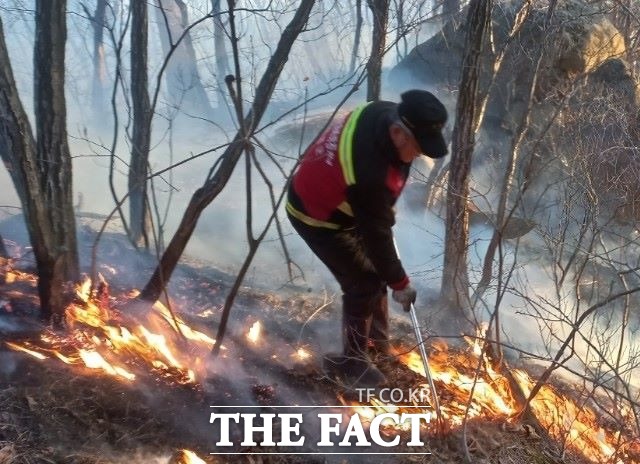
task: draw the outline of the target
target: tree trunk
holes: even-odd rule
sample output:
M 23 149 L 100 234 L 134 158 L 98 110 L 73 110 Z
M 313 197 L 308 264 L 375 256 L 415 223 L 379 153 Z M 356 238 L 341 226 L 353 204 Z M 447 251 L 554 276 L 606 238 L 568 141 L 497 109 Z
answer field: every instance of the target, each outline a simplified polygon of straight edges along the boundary
M 4 244 L 4 241 L 1 235 L 0 236 L 0 258 L 9 259 L 10 257 L 8 253 Z
M 47 319 L 51 313 L 56 323 L 61 321 L 64 309 L 63 292 L 63 282 L 71 280 L 78 280 L 79 273 L 75 221 L 73 210 L 72 165 L 69 148 L 67 143 L 65 90 L 66 0 L 37 0 L 36 5 L 36 31 L 34 57 L 34 89 L 38 166 L 40 172 L 43 198 L 50 221 L 51 230 L 44 233 L 50 236 L 50 245 L 40 257 L 35 256 L 38 263 L 40 299 L 44 301 L 43 314 Z
M 221 12 L 221 0 L 212 0 L 212 10 L 214 25 L 214 44 L 217 80 L 218 103 L 218 107 L 222 108 L 225 97 L 225 86 L 224 84 L 226 75 L 230 73 L 225 40 L 226 38 Z
M 228 181 L 246 145 L 245 140 L 239 131 L 220 159 L 222 160 L 214 173 L 193 195 L 177 230 L 163 255 L 159 264 L 150 280 L 142 291 L 140 298 L 149 301 L 155 301 L 160 295 L 165 284 L 170 278 L 195 228 L 200 215 L 205 208 L 211 203 L 223 189 Z M 301 0 L 295 15 L 282 34 L 275 51 L 255 91 L 255 98 L 251 109 L 246 116 L 241 126 L 246 132 L 247 138 L 252 134 L 263 116 L 278 79 L 287 60 L 292 46 L 299 35 L 304 29 L 314 4 L 316 0 Z
M 408 49 L 407 32 L 405 29 L 406 26 L 404 20 L 404 0 L 396 0 L 395 5 L 397 26 L 396 39 L 396 48 L 397 54 L 396 63 L 398 63 L 406 57 L 408 53 Z
M 37 0 L 36 5 L 36 28 L 34 54 L 34 106 L 38 140 L 34 140 L 32 129 L 17 91 L 0 21 L 0 154 L 10 174 L 21 201 L 38 271 L 38 286 L 42 317 L 47 321 L 53 318 L 55 324 L 62 323 L 66 303 L 64 290 L 66 281 L 78 279 L 78 262 L 75 223 L 73 214 L 71 160 L 66 137 L 66 111 L 64 89 L 64 70 L 66 31 L 65 10 L 66 4 L 65 0 Z
M 147 202 L 147 177 L 151 130 L 151 121 L 152 117 L 148 92 L 147 49 L 148 35 L 147 2 L 143 1 L 133 1 L 131 6 L 131 93 L 133 108 L 133 126 L 131 158 L 130 162 L 128 183 L 129 193 L 129 210 L 130 214 L 129 225 L 130 240 L 136 245 L 143 245 L 148 246 L 148 236 L 149 210 Z
M 444 0 L 442 4 L 442 11 L 443 21 L 450 21 L 460 10 L 460 0 Z
M 356 25 L 354 35 L 354 43 L 349 71 L 352 74 L 355 70 L 360 45 L 362 26 L 363 22 L 362 5 L 362 0 L 356 0 Z
M 104 40 L 104 33 L 106 14 L 106 8 L 107 4 L 106 0 L 97 0 L 95 12 L 92 18 L 92 23 L 94 34 L 93 67 L 92 98 L 92 109 L 97 120 L 100 121 L 105 112 L 106 106 L 105 92 L 106 84 L 106 70 Z
M 522 114 L 520 122 L 512 138 L 511 148 L 503 177 L 502 186 L 495 221 L 494 230 L 485 255 L 481 277 L 476 288 L 473 299 L 474 304 L 478 299 L 482 298 L 489 285 L 493 276 L 493 263 L 497 249 L 501 242 L 503 233 L 508 224 L 511 217 L 522 198 L 520 195 L 511 209 L 506 208 L 511 192 L 522 146 L 525 140 L 525 134 L 529 130 L 531 113 L 534 102 L 539 70 L 545 51 L 544 44 L 540 43 L 532 59 L 535 63 L 528 78 L 528 94 L 527 105 Z M 516 19 L 511 35 L 524 24 L 527 10 L 521 10 L 515 18 L 521 18 L 520 22 Z M 550 4 L 543 30 L 541 37 L 547 37 L 548 22 L 554 12 L 554 4 Z M 502 63 L 501 58 L 499 63 L 494 63 L 494 76 L 497 72 L 497 67 Z
M 480 69 L 480 61 L 491 19 L 492 0 L 471 0 L 467 18 L 469 29 L 466 39 L 459 96 L 456 108 L 456 117 L 452 141 L 452 157 L 450 162 L 445 237 L 444 267 L 440 298 L 442 303 L 450 307 L 458 318 L 468 316 L 469 302 L 469 283 L 467 267 L 469 174 L 475 141 L 475 134 L 480 111 L 478 105 L 478 89 Z
M 426 182 L 426 186 L 424 196 L 425 204 L 429 207 L 433 202 L 432 197 L 434 194 L 434 188 L 436 185 L 439 175 L 443 168 L 445 164 L 445 157 L 434 159 L 433 166 L 430 171 Z
M 389 0 L 368 0 L 368 5 L 372 12 L 373 20 L 372 43 L 371 53 L 367 66 L 368 75 L 367 78 L 367 101 L 376 101 L 380 99 L 381 85 L 381 76 L 382 62 L 385 50 L 386 36 L 386 31 L 389 7 Z
M 456 33 L 457 25 L 456 16 L 460 9 L 460 0 L 444 0 L 442 3 L 442 11 L 441 18 L 443 26 L 443 33 L 446 38 L 452 39 Z
M 166 79 L 166 93 L 170 104 L 175 108 L 180 108 L 190 113 L 194 113 L 203 117 L 211 117 L 213 112 L 209 103 L 208 96 L 203 86 L 198 72 L 195 52 L 190 34 L 188 31 L 173 53 L 167 66 Z M 164 54 L 167 55 L 189 24 L 187 8 L 183 0 L 157 0 L 157 20 L 160 37 Z
M 36 5 L 36 31 L 34 57 L 34 90 L 38 164 L 41 177 L 43 199 L 47 208 L 51 230 L 46 234 L 51 236 L 52 242 L 45 255 L 38 259 L 39 285 L 41 300 L 50 301 L 50 305 L 44 305 L 43 312 L 46 318 L 49 306 L 56 319 L 63 317 L 62 284 L 66 281 L 79 279 L 79 273 L 75 221 L 73 212 L 72 165 L 69 148 L 67 143 L 65 90 L 66 0 L 37 0 Z

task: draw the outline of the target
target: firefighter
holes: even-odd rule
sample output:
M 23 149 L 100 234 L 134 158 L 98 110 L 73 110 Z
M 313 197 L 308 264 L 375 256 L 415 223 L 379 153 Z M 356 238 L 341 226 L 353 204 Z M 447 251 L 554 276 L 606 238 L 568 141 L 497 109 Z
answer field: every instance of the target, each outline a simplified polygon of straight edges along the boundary
M 392 298 L 408 311 L 416 298 L 416 290 L 411 284 L 396 251 L 392 230 L 395 221 L 393 207 L 405 184 L 412 161 L 421 155 L 437 158 L 447 155 L 447 146 L 441 132 L 447 120 L 447 112 L 443 104 L 432 93 L 422 90 L 409 90 L 401 95 L 400 103 L 385 101 L 370 102 L 355 109 L 343 119 L 334 121 L 306 151 L 290 183 L 286 210 L 292 225 L 306 243 L 337 279 L 343 293 L 343 352 L 338 355 L 325 356 L 324 366 L 328 373 L 355 387 L 377 386 L 386 382 L 385 377 L 370 360 L 368 353 L 384 355 L 389 353 L 387 287 L 392 288 Z

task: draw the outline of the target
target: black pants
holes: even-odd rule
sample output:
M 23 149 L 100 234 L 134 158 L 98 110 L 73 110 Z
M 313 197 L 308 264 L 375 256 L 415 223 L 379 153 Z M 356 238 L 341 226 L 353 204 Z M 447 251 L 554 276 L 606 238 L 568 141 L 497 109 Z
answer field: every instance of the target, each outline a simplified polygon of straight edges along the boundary
M 343 336 L 345 353 L 364 351 L 369 343 L 378 353 L 387 353 L 389 348 L 388 333 L 388 308 L 386 283 L 381 279 L 367 255 L 363 242 L 356 229 L 334 231 L 330 229 L 309 226 L 289 215 L 292 225 L 318 258 L 326 265 L 340 284 L 343 294 Z
M 308 226 L 295 218 L 289 216 L 290 221 L 299 234 L 317 256 L 329 269 L 340 284 L 343 294 L 344 309 L 345 314 L 359 318 L 368 318 L 376 311 L 382 297 L 387 295 L 386 284 L 377 273 L 366 253 L 363 242 L 356 229 L 342 230 L 337 231 L 325 228 Z

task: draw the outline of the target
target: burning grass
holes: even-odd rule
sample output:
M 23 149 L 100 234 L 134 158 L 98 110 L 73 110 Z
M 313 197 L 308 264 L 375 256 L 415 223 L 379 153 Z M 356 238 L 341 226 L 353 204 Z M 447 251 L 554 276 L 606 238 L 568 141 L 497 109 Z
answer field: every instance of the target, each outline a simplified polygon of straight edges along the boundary
M 207 330 L 191 322 L 208 308 L 178 304 L 182 316 L 175 316 L 159 302 L 149 310 L 131 314 L 117 310 L 128 305 L 135 293 L 109 294 L 105 282 L 91 295 L 87 283 L 77 289 L 77 297 L 67 310 L 69 331 L 61 333 L 46 329 L 25 339 L 4 336 L 4 359 L 16 365 L 14 369 L 4 369 L 0 393 L 0 464 L 42 462 L 87 463 L 151 462 L 199 464 L 203 462 L 238 462 L 238 458 L 208 457 L 205 451 L 212 443 L 207 433 L 206 412 L 209 404 L 240 404 L 249 400 L 258 405 L 291 404 L 288 390 L 317 404 L 336 404 L 336 397 L 366 416 L 390 408 L 377 399 L 368 404 L 355 403 L 337 384 L 327 381 L 317 369 L 318 356 L 292 339 L 277 330 L 278 326 L 302 326 L 299 308 L 309 301 L 284 302 L 271 295 L 244 295 L 252 307 L 261 306 L 262 323 L 252 315 L 224 361 L 229 368 L 206 372 L 205 361 L 214 342 Z M 555 442 L 537 435 L 532 428 L 520 423 L 516 416 L 518 408 L 505 376 L 492 370 L 473 349 L 450 349 L 443 343 L 431 344 L 430 362 L 449 431 L 444 439 L 431 442 L 432 457 L 380 458 L 380 462 L 462 462 L 460 444 L 465 439 L 475 462 L 528 463 L 638 462 L 638 446 L 623 433 L 604 426 L 592 410 L 547 386 L 531 406 Z M 419 356 L 414 351 L 398 349 L 396 357 L 379 361 L 393 388 L 426 388 Z M 29 273 L 20 273 L 0 290 L 0 298 L 7 302 L 4 309 L 25 307 L 19 296 L 33 300 L 35 279 Z M 525 394 L 535 383 L 525 371 L 513 371 Z M 176 300 L 188 302 L 192 287 L 203 288 L 195 276 L 187 289 L 175 293 Z M 266 462 L 314 462 L 290 456 L 262 460 Z M 235 366 L 240 364 L 247 378 L 235 378 Z M 460 428 L 466 414 L 469 421 L 465 438 Z M 18 293 L 11 293 L 17 284 L 22 284 Z M 248 387 L 243 397 L 238 386 Z M 386 433 L 404 433 L 396 429 Z
M 6 342 L 8 348 L 23 352 L 41 360 L 54 358 L 71 365 L 83 365 L 87 368 L 94 369 L 126 381 L 134 381 L 139 370 L 151 370 L 159 376 L 180 384 L 195 384 L 197 371 L 203 371 L 203 359 L 216 341 L 188 325 L 179 317 L 174 315 L 161 302 L 156 302 L 149 311 L 144 314 L 143 321 L 129 317 L 118 311 L 109 308 L 108 297 L 104 296 L 106 285 L 103 281 L 95 295 L 88 294 L 92 283 L 87 279 L 77 288 L 75 301 L 66 308 L 66 321 L 70 331 L 61 333 L 46 328 L 38 339 L 20 343 Z M 189 351 L 185 353 L 184 346 L 189 342 Z
M 475 350 L 450 350 L 443 344 L 436 343 L 429 359 L 436 387 L 440 395 L 443 416 L 448 424 L 454 428 L 461 426 L 464 418 L 502 423 L 507 429 L 520 428 L 519 406 L 508 378 L 502 373 L 495 371 L 486 359 L 481 359 Z M 626 464 L 640 462 L 640 442 L 620 426 L 614 427 L 605 423 L 586 403 L 570 396 L 568 392 L 563 393 L 549 385 L 545 385 L 531 403 L 531 409 L 550 437 L 555 439 L 561 449 L 560 454 L 564 454 L 566 450 L 572 450 L 574 454 L 583 456 L 588 462 Z M 523 370 L 513 368 L 512 373 L 526 396 L 537 382 Z M 423 367 L 418 355 L 413 351 L 400 355 L 401 362 L 418 374 L 424 375 Z M 530 426 L 525 432 L 535 434 Z M 476 369 L 480 362 L 482 368 Z M 469 402 L 471 391 L 473 395 Z

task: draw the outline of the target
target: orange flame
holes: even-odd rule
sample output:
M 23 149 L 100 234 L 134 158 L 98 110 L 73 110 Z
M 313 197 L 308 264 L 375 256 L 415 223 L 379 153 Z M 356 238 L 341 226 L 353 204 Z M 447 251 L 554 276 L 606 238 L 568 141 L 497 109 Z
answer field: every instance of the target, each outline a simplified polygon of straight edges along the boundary
M 451 425 L 458 426 L 462 424 L 467 406 L 468 399 L 472 389 L 474 393 L 468 414 L 469 418 L 480 417 L 493 417 L 498 416 L 509 417 L 517 412 L 515 402 L 512 398 L 506 378 L 501 379 L 496 376 L 487 378 L 479 378 L 474 385 L 473 375 L 464 374 L 452 366 L 440 364 L 430 359 L 432 366 L 432 374 L 434 381 L 444 386 L 444 390 L 452 394 L 453 398 L 441 404 L 441 411 L 443 416 Z M 417 353 L 411 352 L 401 356 L 401 360 L 413 371 L 423 376 L 425 375 L 421 358 Z
M 514 419 L 519 411 L 507 378 L 503 375 L 494 371 L 488 361 L 477 356 L 481 351 L 479 343 L 469 341 L 471 346 L 469 352 L 449 352 L 441 346 L 429 359 L 432 375 L 440 398 L 441 412 L 446 422 L 451 426 L 459 426 L 463 420 L 468 407 L 468 418 L 479 417 L 490 419 L 502 418 L 508 421 Z M 544 386 L 532 401 L 531 406 L 536 416 L 553 437 L 581 454 L 594 463 L 610 462 L 618 464 L 636 462 L 623 459 L 624 449 L 619 451 L 616 460 L 611 460 L 616 454 L 616 444 L 623 443 L 619 431 L 605 430 L 598 422 L 596 414 L 590 409 L 559 393 L 549 386 Z M 400 356 L 401 361 L 411 370 L 424 376 L 424 369 L 420 356 L 413 351 Z M 513 370 L 514 375 L 525 395 L 529 394 L 536 382 L 521 370 Z M 482 365 L 474 384 L 475 369 L 481 361 Z M 469 398 L 473 389 L 473 397 Z
M 101 369 L 111 375 L 123 377 L 129 380 L 135 380 L 135 375 L 120 367 L 114 366 L 106 361 L 98 352 L 80 349 L 79 354 L 87 367 L 94 369 Z
M 215 340 L 203 333 L 195 330 L 188 326 L 182 319 L 177 316 L 174 318 L 166 306 L 159 301 L 156 301 L 153 306 L 154 309 L 159 312 L 162 316 L 173 328 L 181 333 L 187 339 L 208 344 L 211 348 L 215 344 Z M 226 349 L 223 344 L 220 349 Z
M 48 357 L 41 353 L 16 344 L 11 342 L 5 342 L 8 347 L 16 351 L 19 351 L 24 352 L 38 359 L 42 360 L 47 359 L 47 358 Z
M 196 453 L 186 449 L 182 449 L 184 450 L 180 450 L 180 454 L 177 458 L 177 464 L 206 464 L 206 462 L 196 455 Z
M 153 370 L 161 372 L 164 378 L 181 383 L 195 383 L 197 374 L 188 365 L 197 367 L 202 364 L 199 357 L 194 357 L 194 350 L 201 349 L 204 356 L 216 341 L 203 333 L 193 329 L 178 317 L 172 317 L 168 309 L 158 301 L 153 307 L 156 310 L 147 317 L 147 323 L 153 323 L 154 329 L 141 323 L 131 327 L 122 326 L 114 322 L 123 319 L 119 312 L 98 305 L 92 298 L 90 281 L 86 279 L 77 289 L 77 297 L 82 303 L 71 303 L 66 310 L 66 318 L 72 331 L 65 336 L 48 330 L 41 336 L 39 346 L 33 343 L 7 343 L 8 348 L 24 352 L 41 360 L 53 357 L 72 365 L 82 364 L 91 369 L 98 369 L 107 374 L 120 379 L 131 381 L 136 378 L 136 374 L 125 364 L 137 367 L 145 364 Z M 176 342 L 181 337 L 176 333 L 179 327 L 182 336 L 193 343 L 185 353 Z
M 32 274 L 24 272 L 14 269 L 10 266 L 6 266 L 7 268 L 5 272 L 4 279 L 6 284 L 11 284 L 15 282 L 30 282 L 35 285 L 37 281 L 36 277 Z M 0 265 L 7 262 L 7 261 L 0 258 Z
M 298 348 L 295 354 L 296 357 L 300 360 L 305 360 L 311 357 L 311 354 L 303 348 Z
M 257 344 L 258 340 L 259 341 L 261 329 L 261 325 L 259 321 L 255 321 L 249 331 L 247 337 L 253 344 Z
M 531 403 L 531 407 L 536 415 L 552 436 L 559 440 L 564 441 L 571 447 L 580 451 L 588 458 L 594 462 L 609 462 L 616 452 L 615 444 L 620 437 L 619 432 L 606 431 L 603 427 L 599 425 L 594 411 L 584 406 L 580 406 L 570 399 L 556 392 L 552 387 L 544 385 Z M 535 383 L 524 371 L 516 370 L 514 374 L 524 393 L 529 395 Z M 622 464 L 623 460 L 619 459 L 613 462 Z

